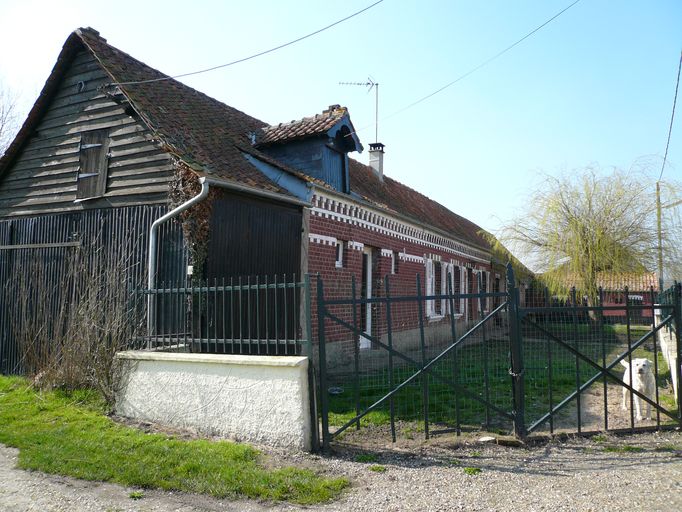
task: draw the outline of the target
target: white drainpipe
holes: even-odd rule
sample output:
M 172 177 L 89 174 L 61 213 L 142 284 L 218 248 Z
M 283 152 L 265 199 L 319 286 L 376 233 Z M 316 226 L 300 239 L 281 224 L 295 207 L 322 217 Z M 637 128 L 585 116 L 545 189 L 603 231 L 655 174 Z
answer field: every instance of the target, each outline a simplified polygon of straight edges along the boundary
M 211 185 L 259 196 L 279 200 L 307 207 L 311 207 L 310 203 L 276 193 L 262 190 L 257 190 L 234 183 L 227 182 L 206 177 L 201 177 L 199 180 L 202 188 L 198 195 L 190 199 L 154 221 L 150 228 L 149 239 L 148 272 L 148 290 L 155 289 L 156 285 L 157 263 L 158 229 L 160 225 L 177 216 L 184 211 L 202 201 L 207 197 Z M 147 322 L 148 334 L 151 335 L 155 313 L 153 310 L 153 296 L 150 292 L 148 299 L 148 317 Z
M 148 272 L 148 290 L 154 289 L 156 283 L 157 263 L 156 257 L 158 242 L 158 229 L 160 225 L 175 217 L 192 206 L 202 201 L 207 197 L 209 190 L 209 182 L 205 177 L 201 177 L 199 181 L 201 184 L 201 189 L 200 193 L 154 221 L 150 229 L 149 239 Z
M 208 196 L 209 190 L 209 183 L 205 177 L 201 177 L 199 181 L 201 185 L 201 189 L 200 193 L 154 221 L 151 226 L 149 235 L 148 274 L 148 290 L 152 291 L 156 286 L 157 262 L 158 233 L 158 229 L 160 225 L 168 221 L 194 205 L 202 201 Z M 148 315 L 147 320 L 148 335 L 152 334 L 155 316 L 154 303 L 154 296 L 150 293 L 148 297 L 147 306 Z

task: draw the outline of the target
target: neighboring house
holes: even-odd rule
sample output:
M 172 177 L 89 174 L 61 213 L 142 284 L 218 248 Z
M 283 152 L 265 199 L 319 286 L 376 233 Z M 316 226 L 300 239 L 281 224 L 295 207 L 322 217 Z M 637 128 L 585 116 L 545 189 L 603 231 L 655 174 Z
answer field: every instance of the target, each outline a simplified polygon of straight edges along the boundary
M 143 286 L 152 267 L 150 285 L 181 282 L 191 269 L 195 279 L 227 279 L 239 276 L 257 276 L 319 274 L 330 292 L 343 293 L 350 291 L 350 277 L 355 275 L 359 297 L 382 295 L 383 277 L 390 274 L 393 294 L 416 294 L 415 275 L 421 276 L 421 294 L 478 291 L 479 278 L 484 290 L 504 290 L 504 270 L 491 267 L 491 248 L 476 225 L 383 174 L 383 144 L 370 144 L 370 167 L 349 158 L 347 153 L 363 150 L 346 109 L 335 105 L 318 115 L 289 123 L 271 126 L 165 76 L 108 44 L 94 29 L 86 28 L 71 33 L 40 95 L 14 142 L 0 161 L 0 279 L 11 283 L 34 263 L 50 269 L 47 280 L 62 276 L 69 253 L 88 247 L 99 252 L 124 254 L 131 288 Z M 11 292 L 0 297 L 0 372 L 12 371 Z M 157 249 L 149 256 L 151 225 L 171 210 L 191 201 L 197 205 L 159 224 Z M 447 321 L 448 302 L 429 300 L 424 311 L 430 323 Z M 365 332 L 381 334 L 381 321 L 369 306 L 360 313 Z M 478 310 L 462 301 L 455 303 L 455 315 L 464 320 L 476 319 Z M 416 327 L 416 311 L 398 310 L 395 316 L 405 329 Z M 34 280 L 33 287 L 47 286 L 45 281 Z
M 603 271 L 597 273 L 596 284 L 601 289 L 603 306 L 609 307 L 631 305 L 652 307 L 645 309 L 639 309 L 631 314 L 631 318 L 638 317 L 642 319 L 647 319 L 649 323 L 653 317 L 655 301 L 659 290 L 657 274 L 652 272 L 637 273 L 633 272 L 619 272 Z M 608 309 L 603 311 L 606 322 L 618 322 L 624 319 L 626 315 L 625 309 Z M 576 288 L 578 298 L 581 298 L 580 287 L 580 281 L 574 277 L 568 276 L 565 280 L 566 289 Z M 536 305 L 541 305 L 547 299 L 544 292 L 535 290 L 533 298 Z
M 603 290 L 603 306 L 634 305 L 640 306 L 644 305 L 653 307 L 641 311 L 641 316 L 651 321 L 654 315 L 653 305 L 659 290 L 657 273 L 627 273 L 599 272 L 597 279 L 598 286 Z M 625 317 L 625 310 L 607 310 L 603 312 L 605 317 Z M 640 316 L 638 313 L 633 316 Z

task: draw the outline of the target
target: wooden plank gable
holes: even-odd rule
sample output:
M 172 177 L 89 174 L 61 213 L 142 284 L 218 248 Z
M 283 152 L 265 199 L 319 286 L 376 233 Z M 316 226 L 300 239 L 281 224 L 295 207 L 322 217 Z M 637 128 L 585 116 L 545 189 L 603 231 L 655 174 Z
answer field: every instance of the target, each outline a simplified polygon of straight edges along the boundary
M 84 208 L 124 206 L 168 202 L 168 184 L 174 174 L 171 157 L 155 145 L 149 130 L 136 116 L 131 116 L 126 104 L 120 104 L 100 91 L 98 87 L 112 80 L 88 51 L 81 51 L 74 59 L 66 72 L 49 106 L 22 151 L 0 179 L 0 217 L 80 210 Z

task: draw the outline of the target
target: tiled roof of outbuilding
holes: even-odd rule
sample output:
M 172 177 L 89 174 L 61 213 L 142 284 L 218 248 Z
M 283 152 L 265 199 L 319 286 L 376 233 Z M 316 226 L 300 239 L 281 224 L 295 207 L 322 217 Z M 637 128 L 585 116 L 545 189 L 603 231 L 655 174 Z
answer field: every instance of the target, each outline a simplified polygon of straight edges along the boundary
M 609 272 L 599 272 L 597 276 L 597 285 L 608 291 L 622 291 L 626 286 L 630 292 L 640 291 L 649 291 L 652 287 L 656 292 L 658 289 L 658 278 L 656 274 L 652 272 L 646 273 L 622 272 L 623 273 Z
M 630 292 L 643 292 L 653 290 L 658 292 L 658 275 L 654 272 L 629 272 L 599 271 L 596 276 L 596 286 L 601 288 L 605 291 L 623 291 L 627 287 Z M 582 279 L 575 274 L 564 272 L 561 280 L 567 288 L 575 287 L 580 289 L 582 285 Z

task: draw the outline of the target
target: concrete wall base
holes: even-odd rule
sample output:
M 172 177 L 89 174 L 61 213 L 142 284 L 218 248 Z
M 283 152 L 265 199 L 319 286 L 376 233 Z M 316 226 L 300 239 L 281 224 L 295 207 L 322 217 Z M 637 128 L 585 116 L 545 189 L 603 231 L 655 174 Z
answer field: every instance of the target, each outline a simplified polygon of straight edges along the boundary
M 222 355 L 129 351 L 117 353 L 117 358 L 125 365 L 123 381 L 115 408 L 117 415 L 184 428 L 190 428 L 202 433 L 227 437 L 238 441 L 303 450 L 311 450 L 311 427 L 308 379 L 308 359 L 303 357 Z

